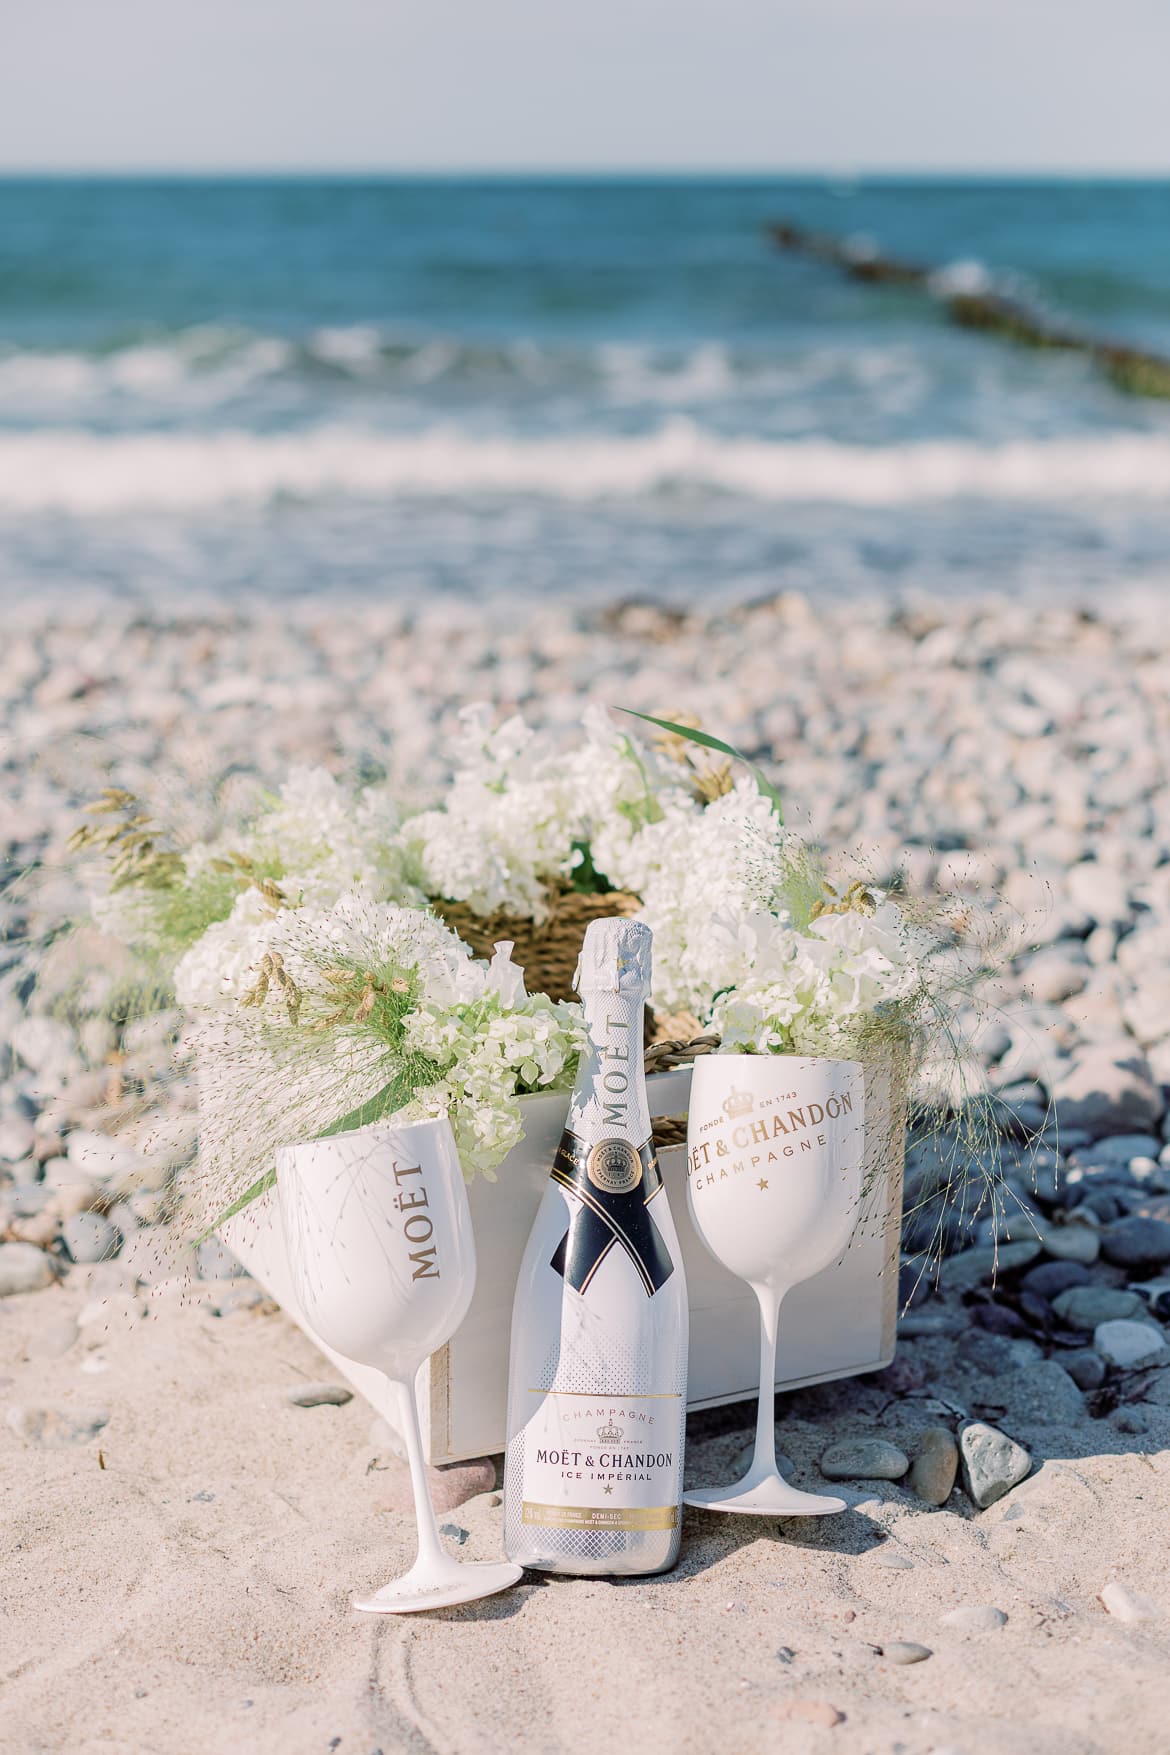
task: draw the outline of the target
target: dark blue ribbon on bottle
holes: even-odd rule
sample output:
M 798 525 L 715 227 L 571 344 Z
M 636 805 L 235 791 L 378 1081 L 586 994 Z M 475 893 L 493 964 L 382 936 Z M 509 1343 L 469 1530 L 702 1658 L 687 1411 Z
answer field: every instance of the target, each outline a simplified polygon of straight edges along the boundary
M 552 1180 L 577 1196 L 581 1204 L 573 1209 L 568 1226 L 549 1263 L 579 1293 L 585 1292 L 594 1274 L 615 1244 L 624 1249 L 639 1276 L 647 1296 L 652 1296 L 671 1276 L 675 1265 L 647 1207 L 663 1185 L 653 1144 L 649 1139 L 637 1150 L 643 1171 L 637 1186 L 624 1194 L 601 1190 L 588 1176 L 587 1163 L 591 1148 L 567 1129 L 558 1147 L 551 1172 Z

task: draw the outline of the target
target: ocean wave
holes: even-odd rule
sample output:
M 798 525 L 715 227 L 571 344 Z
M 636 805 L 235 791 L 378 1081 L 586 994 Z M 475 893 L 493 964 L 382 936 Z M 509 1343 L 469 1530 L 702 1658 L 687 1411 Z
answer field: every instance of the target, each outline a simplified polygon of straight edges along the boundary
M 539 341 L 522 337 L 497 341 L 443 333 L 411 334 L 365 324 L 320 328 L 296 339 L 213 323 L 96 350 L 0 350 L 0 406 L 6 417 L 37 421 L 87 420 L 136 413 L 171 417 L 212 411 L 258 393 L 294 393 L 310 400 L 323 392 L 372 389 L 423 399 L 436 387 L 483 394 L 583 394 L 611 406 L 707 404 L 725 398 L 783 398 L 840 383 L 868 396 L 912 386 L 921 391 L 927 374 L 911 348 L 901 344 L 738 347 L 710 339 L 656 343 Z
M 83 412 L 117 399 L 189 408 L 211 406 L 286 368 L 290 357 L 290 345 L 281 339 L 214 325 L 195 327 L 172 336 L 141 340 L 104 350 L 15 350 L 0 354 L 0 403 L 6 414 L 24 414 L 75 406 Z
M 398 435 L 348 426 L 321 427 L 291 435 L 267 435 L 241 430 L 206 434 L 100 435 L 75 429 L 0 436 L 0 509 L 12 513 L 52 510 L 88 515 L 132 509 L 169 511 L 267 503 L 284 498 L 306 501 L 449 496 L 535 496 L 577 501 L 689 493 L 729 494 L 769 502 L 826 502 L 873 508 L 963 498 L 1033 502 L 1170 495 L 1170 435 L 1115 433 L 1095 439 L 1022 440 L 992 446 L 943 439 L 869 448 L 824 441 L 780 442 L 722 436 L 677 418 L 644 436 L 492 437 L 448 427 Z

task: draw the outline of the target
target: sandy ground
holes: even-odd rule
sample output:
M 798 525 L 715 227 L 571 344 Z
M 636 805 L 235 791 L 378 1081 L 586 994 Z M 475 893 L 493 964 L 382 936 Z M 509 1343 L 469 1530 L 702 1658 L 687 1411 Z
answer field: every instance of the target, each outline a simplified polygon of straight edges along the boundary
M 282 1315 L 260 1307 L 213 1315 L 213 1288 L 164 1290 L 134 1322 L 108 1280 L 91 1288 L 72 1282 L 0 1303 L 0 1389 L 6 1402 L 110 1415 L 94 1438 L 54 1449 L 2 1427 L 4 1651 L 0 1748 L 15 1755 L 190 1755 L 421 1751 L 759 1750 L 1058 1755 L 1164 1751 L 1170 1692 L 1170 1602 L 1164 1577 L 1170 1500 L 1170 1413 L 1160 1412 L 1159 1433 L 1128 1439 L 1101 1421 L 1079 1431 L 1024 1427 L 1038 1472 L 987 1511 L 928 1509 L 895 1484 L 863 1484 L 847 1514 L 775 1525 L 687 1512 L 682 1564 L 668 1577 L 638 1582 L 531 1580 L 482 1604 L 405 1619 L 360 1617 L 347 1600 L 410 1562 L 410 1520 L 384 1506 L 403 1465 L 373 1447 L 368 1406 L 295 1408 L 286 1391 L 331 1374 L 311 1345 Z M 931 1417 L 921 1397 L 892 1397 L 880 1377 L 806 1392 L 781 1405 L 780 1439 L 802 1482 L 817 1483 L 815 1460 L 829 1437 L 876 1431 L 906 1443 Z M 750 1406 L 693 1418 L 688 1476 L 700 1482 L 724 1475 L 749 1437 Z M 502 1512 L 484 1492 L 444 1518 L 467 1530 L 466 1557 L 498 1555 Z M 1113 1578 L 1154 1599 L 1160 1618 L 1128 1625 L 1107 1614 L 1096 1594 Z M 963 1605 L 995 1605 L 1009 1617 L 1000 1629 L 970 1632 L 943 1624 L 943 1614 Z M 878 1653 L 893 1640 L 923 1643 L 933 1655 L 908 1667 Z

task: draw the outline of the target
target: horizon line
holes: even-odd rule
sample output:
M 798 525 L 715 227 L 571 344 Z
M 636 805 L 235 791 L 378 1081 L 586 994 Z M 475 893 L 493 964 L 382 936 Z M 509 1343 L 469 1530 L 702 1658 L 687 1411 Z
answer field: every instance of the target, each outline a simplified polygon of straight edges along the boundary
M 151 179 L 161 181 L 266 179 L 472 181 L 676 181 L 783 180 L 854 184 L 865 181 L 904 180 L 937 181 L 1170 182 L 1170 162 L 1163 168 L 1140 167 L 1080 168 L 1033 166 L 941 166 L 923 167 L 888 165 L 762 166 L 599 166 L 581 165 L 528 166 L 356 165 L 212 165 L 0 165 L 0 182 L 64 179 L 79 181 Z

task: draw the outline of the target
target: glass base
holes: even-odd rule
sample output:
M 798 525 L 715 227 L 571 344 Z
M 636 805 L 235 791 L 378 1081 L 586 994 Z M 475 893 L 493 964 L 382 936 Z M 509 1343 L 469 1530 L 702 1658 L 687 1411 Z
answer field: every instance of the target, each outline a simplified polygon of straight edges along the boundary
M 771 1517 L 799 1517 L 832 1515 L 847 1510 L 846 1501 L 833 1496 L 807 1493 L 793 1487 L 776 1472 L 758 1474 L 753 1471 L 739 1483 L 726 1487 L 695 1490 L 684 1494 L 684 1504 L 701 1509 Z
M 446 1557 L 440 1562 L 417 1562 L 408 1573 L 382 1587 L 370 1596 L 351 1598 L 353 1609 L 371 1613 L 409 1613 L 454 1606 L 489 1596 L 518 1583 L 523 1575 L 521 1567 L 508 1562 L 461 1562 Z

